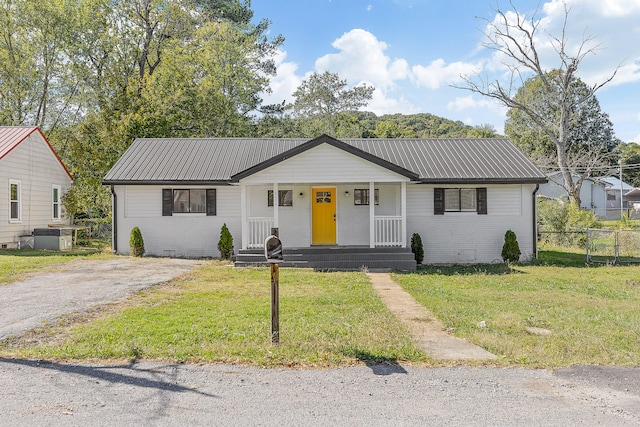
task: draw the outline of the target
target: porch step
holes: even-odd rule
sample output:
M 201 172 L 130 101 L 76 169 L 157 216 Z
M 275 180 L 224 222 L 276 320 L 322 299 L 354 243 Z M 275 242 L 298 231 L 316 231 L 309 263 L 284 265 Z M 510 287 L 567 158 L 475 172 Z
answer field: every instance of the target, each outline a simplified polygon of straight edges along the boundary
M 284 248 L 283 253 L 284 258 L 280 266 L 285 267 L 312 268 L 318 270 L 348 270 L 375 269 L 416 270 L 416 263 L 413 254 L 409 248 L 390 247 L 386 248 L 349 247 L 319 246 L 307 248 Z M 251 249 L 249 250 L 241 250 L 236 256 L 235 267 L 257 266 L 266 266 L 263 249 Z

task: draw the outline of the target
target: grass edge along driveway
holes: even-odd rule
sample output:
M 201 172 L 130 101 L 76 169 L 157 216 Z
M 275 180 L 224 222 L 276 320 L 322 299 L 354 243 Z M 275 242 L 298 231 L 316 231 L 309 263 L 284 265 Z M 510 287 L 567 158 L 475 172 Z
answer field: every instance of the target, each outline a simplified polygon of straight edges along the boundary
M 375 295 L 363 273 L 320 273 L 307 270 L 283 269 L 280 276 L 280 304 L 281 346 L 272 346 L 269 335 L 269 269 L 234 269 L 214 261 L 178 281 L 149 290 L 132 297 L 125 303 L 73 322 L 45 328 L 19 340 L 2 343 L 0 353 L 5 356 L 80 360 L 131 359 L 143 358 L 202 363 L 238 363 L 262 366 L 341 366 L 366 361 L 410 363 L 437 365 L 412 344 L 408 334 Z M 636 278 L 639 267 L 603 266 L 597 267 L 532 265 L 509 268 L 503 266 L 429 267 L 416 273 L 393 275 L 395 280 L 441 319 L 450 332 L 501 356 L 501 360 L 491 364 L 549 368 L 579 364 L 598 364 L 628 366 L 640 366 L 640 283 Z M 549 335 L 532 334 L 531 327 L 549 331 Z

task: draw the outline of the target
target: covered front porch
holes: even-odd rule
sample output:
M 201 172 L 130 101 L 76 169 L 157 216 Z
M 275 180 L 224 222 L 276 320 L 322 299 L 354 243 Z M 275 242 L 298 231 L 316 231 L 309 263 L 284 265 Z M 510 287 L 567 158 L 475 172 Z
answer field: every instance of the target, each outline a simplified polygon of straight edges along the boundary
M 271 232 L 271 228 L 278 228 L 279 236 L 285 247 L 300 248 L 323 246 L 346 247 L 386 248 L 390 247 L 407 248 L 406 181 L 396 182 L 371 182 L 328 183 L 279 183 L 250 185 L 241 183 L 242 250 L 259 249 L 263 248 L 265 239 Z

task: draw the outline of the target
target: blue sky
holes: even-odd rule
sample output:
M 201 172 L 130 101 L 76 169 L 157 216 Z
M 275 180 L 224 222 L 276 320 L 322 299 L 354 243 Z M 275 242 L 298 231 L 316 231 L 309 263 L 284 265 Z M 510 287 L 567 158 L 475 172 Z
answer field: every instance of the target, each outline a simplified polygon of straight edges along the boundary
M 389 113 L 429 113 L 472 125 L 491 124 L 502 134 L 506 111 L 502 106 L 486 98 L 450 86 L 461 85 L 460 75 L 487 75 L 494 79 L 505 79 L 505 69 L 493 52 L 482 48 L 487 21 L 494 21 L 496 5 L 506 12 L 513 9 L 507 0 L 252 0 L 255 20 L 269 18 L 271 35 L 282 34 L 286 40 L 277 56 L 278 74 L 270 83 L 274 93 L 263 95 L 266 103 L 292 101 L 291 94 L 310 73 L 326 71 L 337 73 L 352 86 L 365 82 L 375 87 L 374 97 L 366 109 L 379 115 Z M 578 45 L 586 34 L 595 40 L 587 47 L 597 47 L 596 54 L 587 56 L 580 66 L 579 75 L 587 84 L 601 83 L 619 67 L 615 78 L 597 93 L 602 110 L 610 116 L 617 137 L 626 142 L 634 141 L 640 143 L 640 0 L 512 0 L 518 12 L 531 14 L 538 8 L 540 42 L 539 47 L 545 68 L 549 70 L 558 67 L 558 56 L 554 54 L 546 35 L 560 35 L 564 16 L 564 3 L 571 9 L 567 30 L 569 45 Z

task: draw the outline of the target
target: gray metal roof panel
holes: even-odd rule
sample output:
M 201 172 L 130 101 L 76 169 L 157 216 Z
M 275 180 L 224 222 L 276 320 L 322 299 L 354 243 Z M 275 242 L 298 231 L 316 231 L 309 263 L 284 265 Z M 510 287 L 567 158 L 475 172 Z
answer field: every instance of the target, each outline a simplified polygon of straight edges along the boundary
M 104 183 L 143 182 L 227 182 L 234 176 L 257 166 L 304 144 L 310 140 L 298 138 L 275 139 L 271 138 L 214 138 L 202 139 L 157 138 L 153 139 L 137 139 L 107 174 Z M 343 139 L 338 141 L 417 175 L 422 182 L 546 182 L 545 175 L 516 147 L 506 139 Z

